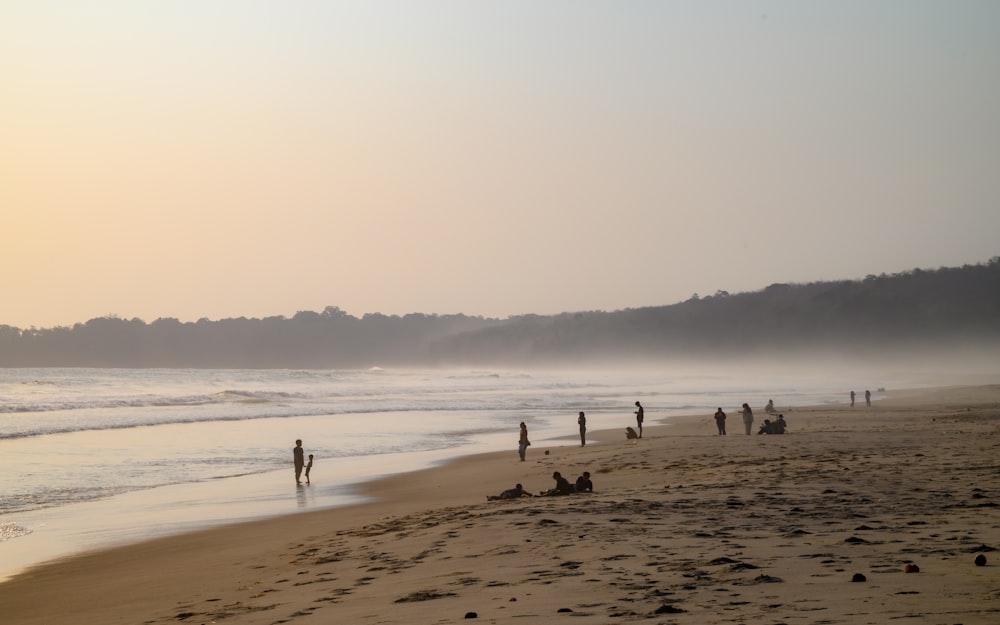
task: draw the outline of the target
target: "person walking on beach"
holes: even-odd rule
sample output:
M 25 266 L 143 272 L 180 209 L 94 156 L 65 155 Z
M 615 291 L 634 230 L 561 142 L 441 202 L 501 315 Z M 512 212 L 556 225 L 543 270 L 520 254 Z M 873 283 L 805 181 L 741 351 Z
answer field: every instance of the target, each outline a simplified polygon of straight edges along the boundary
M 850 407 L 854 407 L 855 405 L 855 393 L 852 389 L 850 392 Z
M 643 425 L 644 417 L 644 410 L 639 401 L 635 401 L 635 406 L 638 408 L 635 412 L 637 422 L 638 432 L 638 437 L 642 438 Z
M 747 435 L 751 435 L 753 422 L 754 420 L 752 411 L 750 407 L 747 403 L 742 403 L 742 414 L 743 420 L 745 427 L 745 431 Z
M 717 426 L 719 435 L 726 435 L 726 415 L 720 406 L 715 414 L 715 419 Z
M 519 452 L 520 461 L 525 461 L 526 451 L 527 447 L 531 444 L 528 438 L 528 432 L 525 422 L 520 423 Z
M 295 446 L 293 449 L 293 459 L 295 474 L 296 484 L 301 485 L 300 477 L 304 466 L 304 452 L 301 439 L 295 440 Z
M 581 446 L 585 446 L 586 434 L 586 420 L 585 413 L 580 410 L 578 420 L 580 434 Z
M 871 406 L 871 394 L 870 390 L 865 390 L 865 395 L 866 407 L 870 408 Z
M 306 482 L 310 484 L 310 474 L 313 464 L 314 454 L 308 454 L 308 460 L 305 466 L 305 474 Z

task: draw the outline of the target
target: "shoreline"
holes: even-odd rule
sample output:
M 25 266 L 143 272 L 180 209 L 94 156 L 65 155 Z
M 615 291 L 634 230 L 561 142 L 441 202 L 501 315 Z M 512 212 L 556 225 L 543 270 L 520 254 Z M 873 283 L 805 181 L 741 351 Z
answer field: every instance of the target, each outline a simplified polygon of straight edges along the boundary
M 627 442 L 619 430 L 588 431 L 600 444 L 535 446 L 521 464 L 513 450 L 463 456 L 438 466 L 360 484 L 359 494 L 373 499 L 356 504 L 216 527 L 73 556 L 32 568 L 0 584 L 0 611 L 20 624 L 46 623 L 71 613 L 79 623 L 208 621 L 226 618 L 229 623 L 273 623 L 320 611 L 356 622 L 384 623 L 453 620 L 472 610 L 502 620 L 529 615 L 548 616 L 564 605 L 588 623 L 639 619 L 667 605 L 675 622 L 695 622 L 710 613 L 751 621 L 759 614 L 780 620 L 783 608 L 762 608 L 765 590 L 779 595 L 768 603 L 798 612 L 819 603 L 824 618 L 839 612 L 890 615 L 896 610 L 960 610 L 962 623 L 987 623 L 1000 614 L 985 601 L 999 598 L 1000 566 L 972 567 L 963 549 L 1000 546 L 995 509 L 986 505 L 1000 497 L 1000 481 L 994 459 L 999 450 L 1000 385 L 893 391 L 870 409 L 828 405 L 788 411 L 789 435 L 745 437 L 738 415 L 729 414 L 729 437 L 717 437 L 711 415 L 670 417 L 668 423 L 648 426 L 643 440 Z M 522 481 L 532 493 L 550 487 L 553 469 L 572 479 L 585 469 L 594 474 L 595 494 L 487 503 L 484 498 Z M 959 582 L 946 606 L 934 608 L 936 587 Z M 873 605 L 835 606 L 837 593 L 854 594 Z M 898 575 L 903 559 L 921 564 L 924 575 Z M 879 584 L 850 585 L 855 569 Z M 944 507 L 961 496 L 964 506 Z M 720 556 L 734 562 L 711 565 Z M 763 575 L 781 582 L 757 581 Z

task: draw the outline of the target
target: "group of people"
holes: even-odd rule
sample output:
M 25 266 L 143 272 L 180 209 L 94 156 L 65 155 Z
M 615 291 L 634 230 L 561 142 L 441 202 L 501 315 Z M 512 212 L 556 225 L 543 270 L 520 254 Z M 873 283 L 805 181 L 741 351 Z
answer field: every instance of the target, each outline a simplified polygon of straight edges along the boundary
M 776 420 L 765 419 L 762 425 L 758 431 L 758 434 L 784 434 L 786 430 L 787 424 L 782 414 L 778 414 Z M 751 435 L 754 421 L 753 411 L 747 403 L 743 403 L 741 413 L 746 435 Z M 718 431 L 718 435 L 726 435 L 726 423 L 727 415 L 720 406 L 714 416 Z M 764 410 L 769 414 L 773 414 L 777 412 L 774 406 L 773 400 L 769 400 Z
M 864 394 L 865 396 L 866 407 L 871 408 L 871 394 L 870 390 L 866 390 Z M 850 406 L 853 407 L 855 406 L 856 395 L 854 390 L 850 390 Z
M 310 483 L 310 474 L 313 463 L 314 455 L 309 453 L 307 463 L 306 461 L 301 439 L 295 440 L 295 446 L 293 449 L 293 463 L 294 467 L 296 484 L 301 485 L 301 479 L 304 468 L 306 483 Z
M 557 471 L 552 476 L 555 481 L 555 487 L 540 492 L 538 496 L 558 496 L 576 493 L 593 492 L 593 483 L 588 471 L 583 472 L 574 483 L 571 483 Z M 536 496 L 524 489 L 522 484 L 518 483 L 513 488 L 502 491 L 499 495 L 490 495 L 486 497 L 488 501 L 523 498 Z

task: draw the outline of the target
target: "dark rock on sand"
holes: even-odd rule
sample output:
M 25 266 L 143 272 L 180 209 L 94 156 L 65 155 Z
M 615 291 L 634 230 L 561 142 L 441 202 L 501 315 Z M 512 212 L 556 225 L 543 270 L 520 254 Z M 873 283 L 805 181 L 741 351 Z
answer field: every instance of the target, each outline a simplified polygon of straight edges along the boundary
M 863 582 L 867 581 L 867 580 L 866 576 L 860 573 L 855 573 L 852 578 L 851 582 Z

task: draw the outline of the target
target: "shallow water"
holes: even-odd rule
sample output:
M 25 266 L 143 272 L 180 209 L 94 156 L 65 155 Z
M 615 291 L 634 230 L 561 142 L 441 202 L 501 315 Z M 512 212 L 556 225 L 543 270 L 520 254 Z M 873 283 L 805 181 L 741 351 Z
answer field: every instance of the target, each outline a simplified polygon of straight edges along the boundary
M 0 377 L 0 578 L 26 565 L 77 551 L 217 524 L 347 504 L 357 500 L 352 486 L 379 476 L 410 471 L 462 455 L 506 449 L 515 454 L 518 422 L 526 421 L 534 443 L 576 434 L 576 412 L 586 410 L 590 431 L 634 425 L 633 402 L 642 400 L 648 424 L 676 414 L 711 413 L 719 406 L 735 411 L 744 400 L 759 408 L 772 396 L 780 407 L 845 401 L 849 380 L 820 376 L 702 375 L 663 369 L 639 373 L 577 372 L 376 370 L 338 371 L 146 369 L 4 369 Z M 290 452 L 296 438 L 303 438 L 306 452 L 316 455 L 311 486 L 295 488 Z

